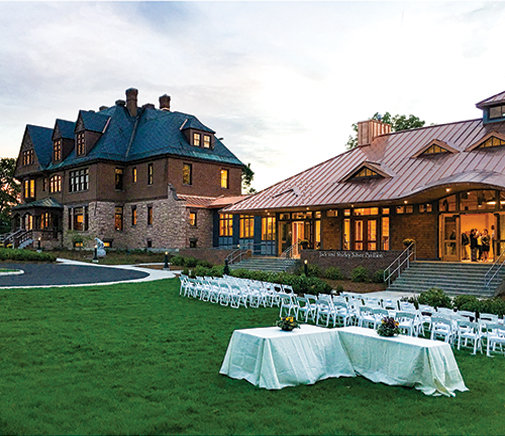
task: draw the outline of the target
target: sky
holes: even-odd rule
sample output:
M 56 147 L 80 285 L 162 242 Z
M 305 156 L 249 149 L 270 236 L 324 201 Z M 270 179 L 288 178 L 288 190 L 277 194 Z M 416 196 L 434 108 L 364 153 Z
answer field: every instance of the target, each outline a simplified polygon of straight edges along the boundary
M 125 98 L 125 90 L 131 87 L 139 89 L 139 104 L 152 103 L 158 107 L 158 96 L 170 94 L 172 110 L 193 114 L 211 129 L 244 164 L 250 163 L 255 175 L 253 186 L 260 190 L 343 152 L 354 123 L 368 119 L 376 113 L 414 114 L 431 125 L 478 118 L 482 115 L 474 104 L 505 89 L 502 25 L 505 21 L 505 3 L 464 1 L 439 2 L 393 1 L 230 2 L 194 1 L 170 2 L 0 2 L 0 157 L 17 157 L 26 124 L 54 127 L 55 118 L 76 121 L 79 109 L 90 110 L 113 105 L 116 100 Z

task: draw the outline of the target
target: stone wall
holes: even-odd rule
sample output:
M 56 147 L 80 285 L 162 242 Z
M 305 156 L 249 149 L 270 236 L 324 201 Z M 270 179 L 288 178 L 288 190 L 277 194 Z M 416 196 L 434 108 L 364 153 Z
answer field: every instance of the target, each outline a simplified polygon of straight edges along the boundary
M 186 257 L 193 257 L 200 260 L 205 260 L 209 262 L 214 265 L 220 265 L 224 264 L 224 261 L 228 254 L 236 250 L 230 249 L 224 249 L 202 248 L 197 248 L 195 249 L 188 248 L 184 249 L 180 249 L 178 253 L 174 253 Z
M 372 274 L 378 270 L 387 268 L 403 251 L 390 250 L 392 251 L 354 251 L 332 250 L 302 250 L 301 255 L 302 266 L 306 259 L 310 265 L 318 265 L 323 271 L 329 267 L 338 267 L 343 274 L 350 277 L 353 270 L 358 266 L 363 266 Z
M 391 248 L 395 250 L 404 250 L 403 240 L 407 238 L 415 239 L 416 243 L 416 255 L 418 259 L 429 259 L 433 260 L 438 258 L 437 248 L 438 234 L 437 213 L 426 213 L 422 214 L 392 215 L 390 222 Z

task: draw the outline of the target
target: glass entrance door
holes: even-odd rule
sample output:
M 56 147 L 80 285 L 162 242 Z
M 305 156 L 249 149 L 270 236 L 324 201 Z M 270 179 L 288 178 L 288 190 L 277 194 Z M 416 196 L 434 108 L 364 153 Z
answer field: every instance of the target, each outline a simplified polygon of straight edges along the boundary
M 442 215 L 441 218 L 442 222 L 440 227 L 441 229 L 441 259 L 445 261 L 459 261 L 460 243 L 461 238 L 457 236 L 460 235 L 459 216 L 455 215 Z
M 292 240 L 294 245 L 293 248 L 293 257 L 298 258 L 300 257 L 300 253 L 301 249 L 300 242 L 306 239 L 305 236 L 305 227 L 303 221 L 292 222 L 292 233 L 293 237 Z

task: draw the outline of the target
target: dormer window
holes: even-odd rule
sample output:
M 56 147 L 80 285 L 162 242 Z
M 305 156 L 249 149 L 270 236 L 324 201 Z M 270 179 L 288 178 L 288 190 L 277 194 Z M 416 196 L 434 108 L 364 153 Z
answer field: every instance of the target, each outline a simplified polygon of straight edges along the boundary
M 53 152 L 53 160 L 56 161 L 60 161 L 62 157 L 62 140 L 61 138 L 54 141 Z
M 492 132 L 487 135 L 467 148 L 466 151 L 470 151 L 478 149 L 486 149 L 490 148 L 499 147 L 505 145 L 505 135 L 498 132 Z
M 368 168 L 364 168 L 361 170 L 352 177 L 353 179 L 364 178 L 381 177 L 378 173 Z
M 201 137 L 200 133 L 193 133 L 193 146 L 199 147 L 200 145 Z
M 499 106 L 494 106 L 489 108 L 489 119 L 491 120 L 495 120 L 501 118 L 505 118 L 505 105 L 497 105 Z
M 453 154 L 460 152 L 456 148 L 452 147 L 444 141 L 443 141 L 437 139 L 433 139 L 424 146 L 417 152 L 412 156 L 413 158 L 424 157 L 429 157 L 437 155 L 446 154 L 448 153 Z
M 421 154 L 424 155 L 429 155 L 436 154 L 447 153 L 448 151 L 444 148 L 443 148 L 438 145 L 432 145 L 426 150 Z
M 505 145 L 505 141 L 496 137 L 491 137 L 488 139 L 480 145 L 479 146 L 478 148 L 483 148 L 496 147 L 500 146 Z
M 210 135 L 203 135 L 203 147 L 206 148 L 211 148 L 211 139 Z
M 355 182 L 365 181 L 373 179 L 382 179 L 391 177 L 391 174 L 388 173 L 387 169 L 380 167 L 380 164 L 368 161 L 365 161 L 356 167 L 340 180 L 340 182 Z
M 85 146 L 85 132 L 83 131 L 76 134 L 76 155 L 79 156 L 84 155 L 86 151 Z

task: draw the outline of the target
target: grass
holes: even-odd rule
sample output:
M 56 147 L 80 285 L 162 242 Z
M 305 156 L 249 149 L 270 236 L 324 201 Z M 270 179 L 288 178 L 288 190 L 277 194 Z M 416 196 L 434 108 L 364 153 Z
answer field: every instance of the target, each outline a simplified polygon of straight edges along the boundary
M 156 282 L 95 287 L 0 291 L 0 434 L 346 434 L 400 434 L 404 435 L 503 434 L 505 394 L 505 359 L 503 355 L 490 359 L 482 355 L 471 356 L 469 351 L 454 352 L 469 392 L 459 393 L 455 398 L 429 397 L 416 390 L 373 383 L 361 377 L 330 379 L 315 384 L 272 391 L 257 388 L 242 380 L 233 380 L 218 373 L 233 329 L 272 325 L 278 316 L 278 309 L 233 309 L 179 297 L 177 279 Z
M 0 274 L 5 273 L 15 272 L 19 270 L 11 269 L 0 268 Z
M 164 262 L 164 253 L 149 252 L 140 250 L 128 251 L 120 250 L 116 251 L 112 250 L 108 250 L 106 256 L 100 259 L 100 264 L 111 265 L 130 265 L 142 263 L 157 263 Z M 86 262 L 92 262 L 94 251 L 92 250 L 53 250 L 49 252 L 59 258 L 69 259 Z

